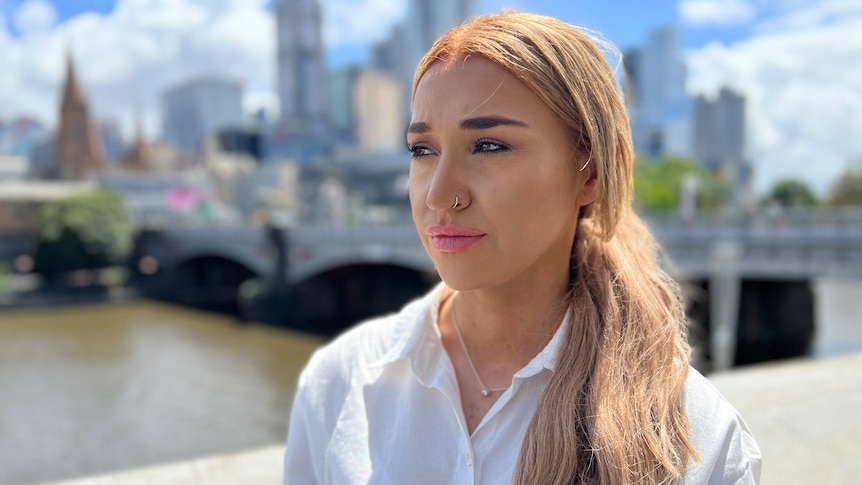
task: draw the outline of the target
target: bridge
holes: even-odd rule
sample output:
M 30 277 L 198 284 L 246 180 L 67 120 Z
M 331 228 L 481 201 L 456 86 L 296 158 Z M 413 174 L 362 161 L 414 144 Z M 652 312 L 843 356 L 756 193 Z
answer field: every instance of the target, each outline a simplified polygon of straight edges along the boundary
M 862 210 L 803 213 L 783 218 L 738 219 L 707 217 L 687 222 L 676 219 L 646 219 L 660 243 L 670 263 L 670 271 L 682 279 L 706 279 L 716 272 L 716 264 L 727 265 L 726 258 L 732 257 L 738 275 L 745 279 L 793 280 L 821 278 L 842 279 L 862 279 Z M 163 271 L 171 272 L 200 258 L 228 261 L 243 266 L 258 277 L 277 277 L 289 284 L 297 284 L 315 275 L 338 268 L 359 265 L 381 265 L 402 267 L 421 272 L 433 271 L 433 267 L 420 243 L 413 226 L 345 227 L 300 226 L 282 229 L 247 226 L 201 227 L 155 229 L 147 231 L 139 251 L 155 257 Z M 286 256 L 286 264 L 279 266 L 276 259 L 282 250 Z
M 717 264 L 726 264 L 727 251 L 731 251 L 736 273 L 743 279 L 792 280 L 822 278 L 845 279 L 862 279 L 862 210 L 797 215 L 793 217 L 769 219 L 753 219 L 703 218 L 688 222 L 672 219 L 646 219 L 668 257 L 671 272 L 682 279 L 706 279 L 715 273 Z M 412 226 L 350 227 L 324 227 L 302 226 L 284 229 L 227 226 L 223 227 L 199 227 L 146 230 L 138 251 L 156 257 L 162 271 L 173 272 L 191 262 L 203 259 L 231 262 L 244 267 L 258 277 L 277 277 L 289 284 L 297 284 L 315 275 L 338 268 L 359 265 L 381 265 L 402 267 L 421 272 L 434 270 Z M 276 259 L 282 250 L 286 256 L 286 264 L 279 266 Z
M 828 212 L 803 212 L 773 219 L 754 218 L 750 219 L 704 218 L 688 222 L 655 219 L 647 221 L 681 278 L 702 279 L 714 275 L 718 264 L 724 265 L 728 256 L 735 262 L 737 275 L 745 279 L 792 280 L 806 279 L 862 279 L 862 210 L 837 210 Z
M 297 328 L 333 334 L 364 318 L 396 309 L 406 300 L 422 293 L 438 279 L 413 226 L 313 227 L 299 226 L 290 228 L 216 227 L 151 229 L 142 232 L 135 257 L 144 270 L 143 258 L 157 262 L 157 272 L 138 276 L 163 297 L 194 302 L 202 299 L 223 301 L 226 310 L 256 320 L 272 321 Z M 817 279 L 862 279 L 862 210 L 790 213 L 777 217 L 703 217 L 690 221 L 653 217 L 647 222 L 663 248 L 669 272 L 686 286 L 691 302 L 690 314 L 708 343 L 706 354 L 719 368 L 772 356 L 804 353 L 814 329 L 812 293 L 808 282 Z M 764 353 L 761 343 L 769 335 L 786 343 L 772 345 L 773 350 Z

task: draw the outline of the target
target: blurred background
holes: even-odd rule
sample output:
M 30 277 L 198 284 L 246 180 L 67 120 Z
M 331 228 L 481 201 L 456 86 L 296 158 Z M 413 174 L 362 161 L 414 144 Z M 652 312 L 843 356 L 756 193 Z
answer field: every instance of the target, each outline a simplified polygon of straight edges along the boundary
M 852 0 L 682 0 L 601 2 L 534 0 L 0 0 L 0 485 L 22 485 L 107 472 L 283 443 L 294 382 L 302 365 L 318 345 L 363 318 L 395 310 L 439 281 L 412 228 L 406 189 L 409 156 L 404 141 L 413 69 L 435 37 L 473 15 L 511 8 L 545 14 L 597 31 L 620 48 L 619 69 L 638 155 L 635 186 L 637 208 L 662 243 L 668 269 L 686 288 L 695 366 L 708 375 L 800 358 L 821 361 L 862 353 L 862 38 L 862 3 Z

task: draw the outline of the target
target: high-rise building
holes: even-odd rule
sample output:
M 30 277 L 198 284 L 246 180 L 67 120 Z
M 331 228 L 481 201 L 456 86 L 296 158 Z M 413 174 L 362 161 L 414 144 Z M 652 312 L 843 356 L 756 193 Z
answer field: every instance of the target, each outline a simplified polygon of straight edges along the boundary
M 629 75 L 628 92 L 626 97 L 631 123 L 635 148 L 638 153 L 652 157 L 658 157 L 668 154 L 687 156 L 691 155 L 691 101 L 685 90 L 686 70 L 680 57 L 677 31 L 671 26 L 652 30 L 644 47 L 627 53 L 623 63 Z
M 242 89 L 239 83 L 214 77 L 201 77 L 165 91 L 162 97 L 162 110 L 163 124 L 162 139 L 187 154 L 198 152 L 205 138 L 222 128 L 235 127 L 243 123 L 242 99 Z
M 57 141 L 55 133 L 50 133 L 33 142 L 28 156 L 29 162 L 27 178 L 32 179 L 48 179 L 57 177 L 57 160 L 56 153 Z
M 728 164 L 739 164 L 745 159 L 745 98 L 738 94 L 726 88 L 722 88 L 717 98 L 712 101 L 701 95 L 695 99 L 694 112 L 693 149 L 695 158 L 706 167 L 713 170 L 720 170 Z
M 351 67 L 331 73 L 329 81 L 330 99 L 332 103 L 330 114 L 330 126 L 338 144 L 355 147 L 363 151 L 379 152 L 384 151 L 396 151 L 403 148 L 404 128 L 402 124 L 402 86 L 397 76 L 386 72 L 371 68 Z
M 24 116 L 11 119 L 4 119 L 0 116 L 0 154 L 4 154 L 24 157 L 28 156 L 31 148 L 45 133 L 45 128 L 41 123 L 33 118 Z
M 701 95 L 695 99 L 692 143 L 694 158 L 711 171 L 722 173 L 732 183 L 733 191 L 731 203 L 738 207 L 749 207 L 755 202 L 752 192 L 753 170 L 746 154 L 745 137 L 746 122 L 745 97 L 723 87 L 715 99 L 708 99 Z
M 447 31 L 463 22 L 476 13 L 477 0 L 439 0 L 432 2 L 425 0 L 411 0 L 407 32 L 409 37 L 408 46 L 411 50 L 408 57 L 413 63 L 414 68 L 422 56 L 431 46 L 437 38 Z
M 97 130 L 102 141 L 105 155 L 105 159 L 108 164 L 119 160 L 127 149 L 127 145 L 121 133 L 119 124 L 113 120 L 101 120 L 97 125 Z
M 410 0 L 407 18 L 403 24 L 395 27 L 389 38 L 374 46 L 373 55 L 375 66 L 379 69 L 390 70 L 398 75 L 403 87 L 403 122 L 405 127 L 410 117 L 410 100 L 415 70 L 421 58 L 439 36 L 468 19 L 477 13 L 477 0 L 437 0 L 433 2 L 426 0 Z
M 76 77 L 71 54 L 68 53 L 66 75 L 62 95 L 59 117 L 59 126 L 56 139 L 55 151 L 56 159 L 55 175 L 65 179 L 80 179 L 87 178 L 92 172 L 102 168 L 104 164 L 104 151 L 101 140 L 91 119 L 86 99 Z
M 317 0 L 278 0 L 275 8 L 277 24 L 277 87 L 280 100 L 280 123 L 283 128 L 295 133 L 322 135 L 326 132 L 327 107 L 321 8 Z
M 404 71 L 405 59 L 405 41 L 407 33 L 405 24 L 401 23 L 394 26 L 390 32 L 388 37 L 372 46 L 372 66 L 379 70 L 399 75 Z

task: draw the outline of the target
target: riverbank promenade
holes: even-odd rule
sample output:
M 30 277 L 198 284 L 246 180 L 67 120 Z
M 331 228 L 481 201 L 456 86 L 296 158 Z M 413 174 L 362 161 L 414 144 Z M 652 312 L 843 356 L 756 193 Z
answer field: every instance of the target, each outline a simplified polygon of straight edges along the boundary
M 741 413 L 757 438 L 764 460 L 761 485 L 793 484 L 800 485 L 858 484 L 862 473 L 862 442 L 859 438 L 862 434 L 862 354 L 858 354 L 821 359 L 804 359 L 765 364 L 710 375 L 710 380 Z M 276 485 L 282 483 L 281 469 L 282 445 L 266 448 L 131 471 L 110 475 L 60 482 L 55 485 Z

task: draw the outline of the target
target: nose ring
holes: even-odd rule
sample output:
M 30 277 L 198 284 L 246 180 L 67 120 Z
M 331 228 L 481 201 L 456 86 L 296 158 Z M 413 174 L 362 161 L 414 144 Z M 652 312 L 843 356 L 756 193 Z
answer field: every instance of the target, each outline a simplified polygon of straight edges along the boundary
M 452 209 L 455 209 L 459 207 L 460 203 L 458 194 L 455 194 L 455 201 L 452 207 Z

